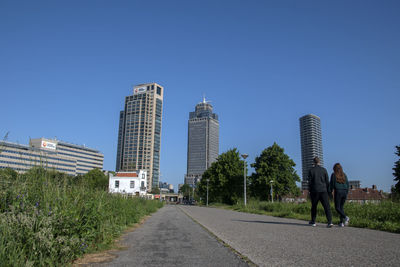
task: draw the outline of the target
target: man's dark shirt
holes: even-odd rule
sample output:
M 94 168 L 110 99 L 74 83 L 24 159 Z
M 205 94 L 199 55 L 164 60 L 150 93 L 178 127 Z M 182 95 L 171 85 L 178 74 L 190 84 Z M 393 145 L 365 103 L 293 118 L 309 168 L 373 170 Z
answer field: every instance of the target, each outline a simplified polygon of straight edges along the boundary
M 329 179 L 328 174 L 326 169 L 318 165 L 309 170 L 308 175 L 308 181 L 309 191 L 312 192 L 330 192 L 329 185 Z

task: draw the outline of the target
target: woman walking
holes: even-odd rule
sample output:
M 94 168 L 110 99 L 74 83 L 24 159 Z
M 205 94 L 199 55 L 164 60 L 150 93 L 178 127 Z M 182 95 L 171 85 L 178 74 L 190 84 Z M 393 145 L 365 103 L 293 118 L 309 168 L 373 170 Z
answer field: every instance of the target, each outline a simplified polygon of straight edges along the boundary
M 346 215 L 343 208 L 346 200 L 349 188 L 349 183 L 346 175 L 343 171 L 342 167 L 340 163 L 336 163 L 333 168 L 333 172 L 331 176 L 330 183 L 331 190 L 334 190 L 334 198 L 335 208 L 338 213 L 340 216 L 340 221 L 339 225 L 340 227 L 344 227 L 344 225 L 348 225 L 350 219 Z

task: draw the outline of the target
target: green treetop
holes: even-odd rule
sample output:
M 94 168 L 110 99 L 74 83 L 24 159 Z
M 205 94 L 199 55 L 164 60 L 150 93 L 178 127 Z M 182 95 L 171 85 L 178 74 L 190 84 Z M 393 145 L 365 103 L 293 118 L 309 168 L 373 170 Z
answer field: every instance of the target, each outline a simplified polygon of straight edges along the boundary
M 183 184 L 179 190 L 180 191 L 178 192 L 182 194 L 184 198 L 188 198 L 190 194 L 190 191 L 192 191 L 192 188 L 187 184 Z
M 395 162 L 395 165 L 393 169 L 394 173 L 393 174 L 395 178 L 393 180 L 397 182 L 395 185 L 392 189 L 392 191 L 395 195 L 400 196 L 400 159 Z M 397 152 L 395 152 L 396 155 L 400 157 L 400 146 L 396 146 Z
M 240 159 L 239 153 L 236 148 L 234 148 L 224 153 L 220 154 L 215 162 L 203 173 L 202 178 L 198 186 L 197 191 L 203 200 L 206 200 L 207 184 L 207 178 L 209 181 L 208 185 L 209 193 L 209 202 L 220 202 L 228 204 L 236 203 L 237 199 L 243 198 L 243 183 L 244 161 Z
M 301 181 L 294 168 L 296 165 L 292 159 L 288 155 L 284 153 L 284 149 L 275 143 L 273 145 L 262 151 L 260 156 L 256 157 L 255 161 L 256 162 L 250 165 L 255 169 L 255 173 L 252 174 L 250 178 L 250 188 L 252 196 L 256 197 L 262 200 L 265 200 L 269 198 L 271 186 L 271 180 L 273 189 L 274 196 L 278 198 L 287 195 L 293 195 L 297 196 L 300 194 L 300 190 L 295 183 Z

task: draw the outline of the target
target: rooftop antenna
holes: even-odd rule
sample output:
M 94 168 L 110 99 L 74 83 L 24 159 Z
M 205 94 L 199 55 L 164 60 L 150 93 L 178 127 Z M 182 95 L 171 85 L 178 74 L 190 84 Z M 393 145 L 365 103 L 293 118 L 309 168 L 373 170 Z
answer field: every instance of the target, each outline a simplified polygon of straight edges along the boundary
M 203 99 L 202 103 L 204 104 L 208 104 L 212 102 L 213 101 L 207 100 L 206 99 L 204 92 L 203 94 Z

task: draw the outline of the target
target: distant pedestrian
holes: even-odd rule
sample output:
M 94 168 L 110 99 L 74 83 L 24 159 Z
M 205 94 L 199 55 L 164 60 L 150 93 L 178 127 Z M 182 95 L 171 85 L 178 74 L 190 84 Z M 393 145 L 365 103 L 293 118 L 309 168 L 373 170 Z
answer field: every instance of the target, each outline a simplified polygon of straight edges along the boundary
M 334 190 L 334 198 L 335 208 L 338 213 L 340 217 L 340 222 L 338 226 L 343 227 L 348 224 L 350 219 L 346 215 L 343 208 L 346 200 L 349 188 L 349 184 L 348 179 L 346 175 L 343 171 L 342 167 L 340 163 L 336 163 L 333 168 L 333 172 L 331 176 L 330 185 L 331 190 Z
M 308 184 L 311 200 L 312 207 L 311 208 L 311 221 L 308 223 L 313 226 L 316 226 L 317 207 L 319 200 L 323 206 L 328 223 L 327 226 L 329 228 L 333 226 L 332 222 L 332 218 L 329 201 L 330 186 L 329 181 L 329 177 L 326 169 L 320 166 L 320 160 L 317 156 L 314 159 L 314 167 L 309 170 L 308 175 Z

